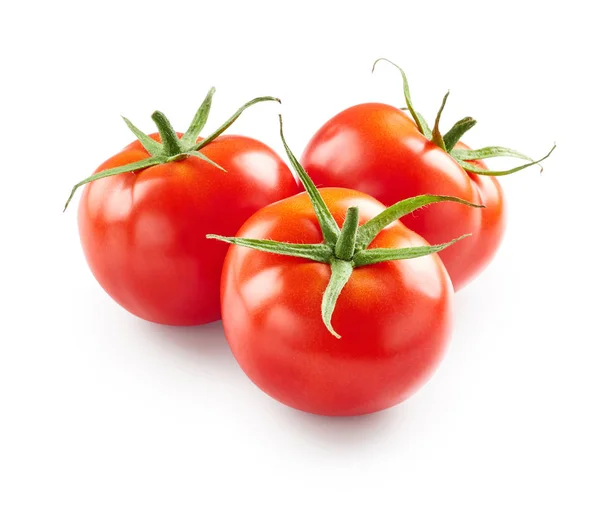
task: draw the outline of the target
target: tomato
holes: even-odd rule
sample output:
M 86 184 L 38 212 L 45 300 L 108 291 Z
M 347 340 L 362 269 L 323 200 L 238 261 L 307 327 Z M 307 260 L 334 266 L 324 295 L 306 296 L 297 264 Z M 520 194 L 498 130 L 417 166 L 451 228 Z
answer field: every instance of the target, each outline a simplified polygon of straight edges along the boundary
M 358 415 L 382 410 L 403 401 L 428 379 L 443 355 L 450 337 L 452 318 L 452 287 L 446 271 L 437 255 L 357 267 L 340 295 L 332 319 L 333 326 L 342 337 L 338 340 L 323 325 L 320 311 L 322 298 L 330 276 L 330 268 L 326 264 L 254 250 L 240 246 L 232 246 L 226 258 L 223 270 L 221 301 L 225 334 L 236 360 L 254 383 L 269 395 L 289 406 L 312 413 L 328 415 Z M 308 196 L 304 193 L 272 204 L 254 214 L 238 232 L 237 237 L 263 238 L 292 243 L 320 243 L 323 238 Z M 359 206 L 361 225 L 386 208 L 371 196 L 353 190 L 329 188 L 319 191 L 337 223 L 341 225 L 349 206 Z M 420 237 L 397 221 L 379 233 L 369 248 L 399 248 L 428 244 Z
M 403 70 L 388 60 L 402 73 L 405 99 L 412 119 L 403 111 L 389 105 L 378 103 L 361 104 L 348 108 L 327 121 L 310 140 L 301 158 L 302 164 L 318 186 L 336 186 L 356 189 L 368 193 L 387 205 L 412 196 L 429 193 L 455 196 L 471 202 L 483 204 L 485 208 L 459 207 L 444 203 L 403 217 L 403 223 L 433 244 L 447 238 L 469 233 L 471 237 L 439 253 L 457 290 L 463 287 L 485 268 L 494 256 L 501 242 L 506 222 L 505 204 L 501 187 L 495 176 L 510 174 L 539 163 L 550 155 L 555 147 L 544 157 L 536 161 L 512 149 L 496 146 L 471 150 L 458 139 L 477 123 L 470 117 L 464 118 L 455 124 L 445 136 L 439 132 L 439 122 L 448 94 L 444 98 L 432 131 L 413 106 L 406 76 Z M 490 171 L 480 159 L 499 156 L 512 157 L 528 161 L 524 165 L 501 171 Z
M 455 290 L 462 288 L 490 262 L 501 243 L 506 221 L 505 203 L 500 185 L 495 177 L 468 173 L 447 153 L 420 133 L 416 125 L 404 112 L 393 106 L 377 103 L 365 103 L 348 108 L 325 123 L 310 140 L 301 158 L 301 162 L 317 186 L 340 186 L 356 189 L 371 195 L 388 206 L 402 199 L 426 193 L 456 196 L 471 202 L 484 204 L 486 208 L 473 208 L 444 203 L 424 209 L 402 218 L 403 223 L 433 244 L 468 232 L 473 235 L 439 253 L 451 277 Z M 480 167 L 485 168 L 483 162 L 477 161 Z
M 223 234 L 234 234 L 248 217 L 263 206 L 299 192 L 296 181 L 287 166 L 273 150 L 258 140 L 236 135 L 224 135 L 213 140 L 200 149 L 201 154 L 224 168 L 226 173 L 198 156 L 183 156 L 132 172 L 123 172 L 89 182 L 85 188 L 79 204 L 78 221 L 81 242 L 86 259 L 93 274 L 107 293 L 125 309 L 143 319 L 161 324 L 178 325 L 197 325 L 220 319 L 219 292 L 220 274 L 227 248 L 225 244 L 205 239 L 206 233 L 218 231 Z M 99 166 L 95 173 L 149 159 L 149 152 L 137 140 Z M 160 134 L 151 134 L 150 139 L 162 141 Z

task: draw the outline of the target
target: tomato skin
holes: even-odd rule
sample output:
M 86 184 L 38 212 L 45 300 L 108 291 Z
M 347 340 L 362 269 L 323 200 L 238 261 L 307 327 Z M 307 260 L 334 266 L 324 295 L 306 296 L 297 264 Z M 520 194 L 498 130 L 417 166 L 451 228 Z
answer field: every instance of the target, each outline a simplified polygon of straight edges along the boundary
M 479 204 L 484 204 L 486 208 L 479 209 L 445 203 L 418 210 L 401 221 L 432 244 L 441 243 L 467 233 L 473 235 L 439 253 L 451 277 L 455 290 L 462 288 L 488 265 L 500 245 L 505 227 L 505 212 L 502 190 L 496 178 L 471 174 L 462 169 L 452 157 L 422 135 L 408 115 L 393 106 L 377 103 L 365 103 L 348 108 L 325 123 L 310 140 L 300 161 L 318 187 L 336 186 L 356 189 L 372 196 L 389 206 L 403 199 L 423 194 L 451 195 Z M 485 169 L 483 162 L 476 160 L 475 165 Z M 466 145 L 459 143 L 456 148 L 468 149 Z
M 337 416 L 365 414 L 385 409 L 403 401 L 428 379 L 443 355 L 450 337 L 453 295 L 451 282 L 437 254 L 409 260 L 388 262 L 356 268 L 339 297 L 332 319 L 333 326 L 342 336 L 337 340 L 326 328 L 321 317 L 321 300 L 330 276 L 330 266 L 318 262 L 262 252 L 238 246 L 231 246 L 223 268 L 221 298 L 225 334 L 235 358 L 252 381 L 270 396 L 291 407 L 316 414 Z M 236 236 L 299 243 L 319 243 L 324 239 L 307 195 L 303 193 L 267 206 L 256 213 L 242 227 Z M 359 206 L 361 224 L 381 212 L 385 207 L 371 196 L 349 189 L 328 188 L 319 190 L 340 227 L 349 206 Z M 422 238 L 397 221 L 380 232 L 370 247 L 389 248 L 428 245 Z
M 99 179 L 85 186 L 78 210 L 79 233 L 85 256 L 92 272 L 105 291 L 120 305 L 142 319 L 167 325 L 197 325 L 220 319 L 219 293 L 220 273 L 228 246 L 205 238 L 206 233 L 233 235 L 244 221 L 257 210 L 272 202 L 297 193 L 299 189 L 289 169 L 275 152 L 259 141 L 247 137 L 223 135 L 204 147 L 201 152 L 226 169 L 226 173 L 195 157 L 151 167 L 134 173 L 126 173 Z M 138 140 L 99 166 L 97 172 L 143 159 L 149 156 Z M 159 134 L 152 134 L 152 138 L 160 140 Z

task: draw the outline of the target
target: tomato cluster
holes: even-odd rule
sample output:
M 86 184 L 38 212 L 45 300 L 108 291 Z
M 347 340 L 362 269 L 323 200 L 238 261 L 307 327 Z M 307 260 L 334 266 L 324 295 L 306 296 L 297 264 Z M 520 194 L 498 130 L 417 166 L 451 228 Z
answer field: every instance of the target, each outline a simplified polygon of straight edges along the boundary
M 296 409 L 324 415 L 358 415 L 382 410 L 403 401 L 428 379 L 442 357 L 451 334 L 453 295 L 484 268 L 498 249 L 506 222 L 502 189 L 495 176 L 515 172 L 540 162 L 507 148 L 493 146 L 473 151 L 459 140 L 476 122 L 468 117 L 459 121 L 443 136 L 438 128 L 445 97 L 432 130 L 413 106 L 405 74 L 401 69 L 409 114 L 388 104 L 358 104 L 336 115 L 316 132 L 298 161 L 287 144 L 280 119 L 281 138 L 292 169 L 270 148 L 254 138 L 222 134 L 245 109 L 258 102 L 278 100 L 263 96 L 248 102 L 211 135 L 199 137 L 210 111 L 214 89 L 210 90 L 185 134 L 176 132 L 162 112 L 152 114 L 159 132 L 146 135 L 125 119 L 137 140 L 99 166 L 93 175 L 74 186 L 68 204 L 77 188 L 86 185 L 79 203 L 78 224 L 83 250 L 91 270 L 102 287 L 121 306 L 144 320 L 171 325 L 198 325 L 222 318 L 225 334 L 235 358 L 251 380 L 272 397 Z M 523 165 L 504 171 L 489 171 L 481 160 L 493 156 L 510 156 L 526 160 Z

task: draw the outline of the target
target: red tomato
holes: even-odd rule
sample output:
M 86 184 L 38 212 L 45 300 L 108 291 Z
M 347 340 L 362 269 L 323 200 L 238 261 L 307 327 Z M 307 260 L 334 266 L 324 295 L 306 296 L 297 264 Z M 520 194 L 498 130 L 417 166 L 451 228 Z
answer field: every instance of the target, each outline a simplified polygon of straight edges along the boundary
M 236 359 L 253 382 L 272 397 L 294 408 L 322 415 L 359 415 L 377 411 L 393 406 L 408 397 L 429 378 L 442 356 L 450 337 L 453 292 L 447 272 L 437 255 L 356 267 L 337 300 L 331 323 L 342 337 L 338 340 L 326 329 L 321 316 L 322 298 L 331 275 L 330 265 L 309 260 L 263 252 L 240 246 L 231 246 L 223 268 L 221 301 L 225 334 Z M 321 243 L 323 235 L 307 194 L 303 193 L 272 204 L 258 211 L 241 228 L 236 237 L 274 240 L 289 243 Z M 341 226 L 349 206 L 359 206 L 359 225 L 375 216 L 386 208 L 370 196 L 353 190 L 328 188 L 319 191 L 336 221 Z M 396 220 L 380 232 L 368 248 L 400 248 L 427 245 L 426 241 Z
M 261 142 L 247 137 L 226 135 L 219 137 L 201 149 L 201 153 L 226 169 L 226 173 L 199 158 L 189 157 L 140 170 L 107 177 L 87 184 L 79 204 L 78 222 L 82 246 L 88 263 L 94 275 L 106 292 L 119 304 L 138 317 L 157 323 L 173 325 L 196 325 L 220 319 L 219 294 L 219 280 L 227 245 L 204 238 L 207 233 L 216 231 L 232 236 L 248 217 L 262 207 L 299 191 L 297 184 L 287 166 L 274 151 Z M 96 172 L 148 158 L 150 154 L 136 140 L 100 166 Z M 159 134 L 152 134 L 152 139 L 159 140 Z
M 474 203 L 483 204 L 486 208 L 475 208 L 444 203 L 419 210 L 401 219 L 403 223 L 433 244 L 468 233 L 473 235 L 439 253 L 451 277 L 455 290 L 459 290 L 484 269 L 493 257 L 501 242 L 505 225 L 505 210 L 502 190 L 495 177 L 468 173 L 447 153 L 420 133 L 412 119 L 402 111 L 392 106 L 378 103 L 368 103 L 350 107 L 332 118 L 312 137 L 300 161 L 317 186 L 338 186 L 356 189 L 371 195 L 388 206 L 400 200 L 422 194 L 435 194 L 455 196 Z M 482 161 L 471 162 L 484 170 Z M 458 143 L 456 148 L 468 149 L 464 144 Z

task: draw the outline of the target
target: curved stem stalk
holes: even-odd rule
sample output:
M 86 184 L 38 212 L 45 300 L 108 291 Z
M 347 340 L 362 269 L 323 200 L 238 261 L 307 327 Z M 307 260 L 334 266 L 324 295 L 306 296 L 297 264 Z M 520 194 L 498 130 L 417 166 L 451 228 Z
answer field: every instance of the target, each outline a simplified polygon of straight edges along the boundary
M 358 226 L 359 212 L 358 207 L 351 207 L 348 208 L 345 220 L 335 247 L 335 254 L 337 258 L 348 261 L 352 259 L 355 249 Z
M 160 134 L 164 151 L 164 155 L 168 157 L 180 154 L 182 151 L 178 136 L 175 131 L 170 122 L 163 113 L 159 111 L 155 111 L 151 117 L 155 123 Z

